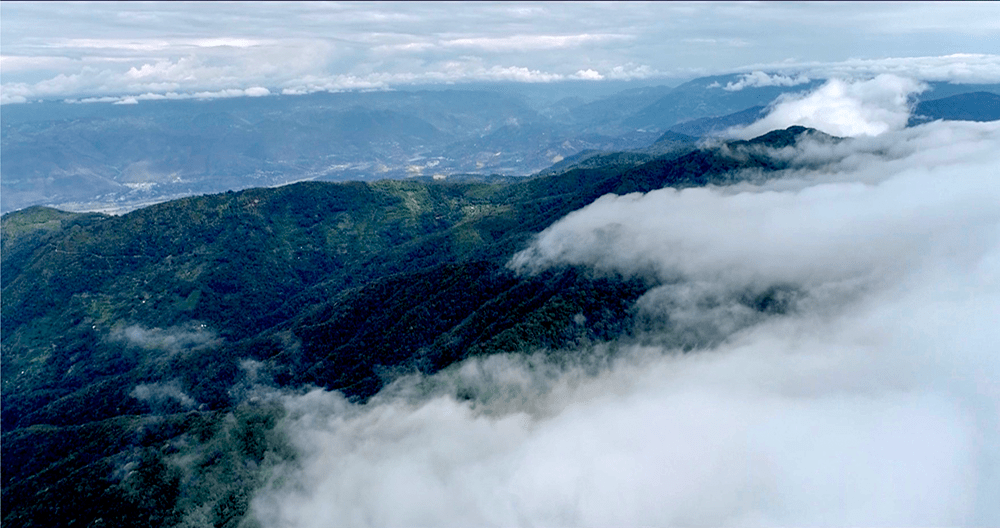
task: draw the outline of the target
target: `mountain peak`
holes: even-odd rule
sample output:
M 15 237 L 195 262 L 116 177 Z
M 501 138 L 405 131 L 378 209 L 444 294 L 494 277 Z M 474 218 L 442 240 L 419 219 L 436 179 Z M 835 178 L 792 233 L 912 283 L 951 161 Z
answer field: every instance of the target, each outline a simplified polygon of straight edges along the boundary
M 806 136 L 823 140 L 840 140 L 836 136 L 832 136 L 816 129 L 798 125 L 794 125 L 782 130 L 775 130 L 749 140 L 733 142 L 732 145 L 761 145 L 773 148 L 781 148 L 795 144 L 802 136 Z

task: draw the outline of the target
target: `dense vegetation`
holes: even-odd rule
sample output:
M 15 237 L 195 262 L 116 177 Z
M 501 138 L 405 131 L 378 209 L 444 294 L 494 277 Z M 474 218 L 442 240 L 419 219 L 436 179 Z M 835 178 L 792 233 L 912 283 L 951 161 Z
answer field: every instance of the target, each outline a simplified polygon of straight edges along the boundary
M 786 165 L 761 147 L 783 147 L 814 131 L 795 127 L 720 148 L 686 148 L 639 161 L 629 156 L 592 157 L 559 173 L 513 182 L 468 181 L 459 183 L 384 180 L 372 183 L 310 183 L 186 198 L 115 216 L 69 213 L 36 206 L 2 217 L 2 363 L 3 523 L 9 526 L 251 526 L 247 505 L 269 466 L 295 457 L 277 428 L 283 408 L 248 396 L 257 385 L 294 389 L 319 385 L 363 402 L 401 373 L 437 371 L 471 355 L 577 348 L 638 332 L 632 303 L 653 285 L 652 279 L 598 275 L 584 269 L 554 269 L 531 277 L 516 274 L 505 265 L 536 233 L 603 194 L 731 183 L 750 174 L 761 178 Z M 746 305 L 761 311 L 776 309 L 769 299 L 747 298 Z

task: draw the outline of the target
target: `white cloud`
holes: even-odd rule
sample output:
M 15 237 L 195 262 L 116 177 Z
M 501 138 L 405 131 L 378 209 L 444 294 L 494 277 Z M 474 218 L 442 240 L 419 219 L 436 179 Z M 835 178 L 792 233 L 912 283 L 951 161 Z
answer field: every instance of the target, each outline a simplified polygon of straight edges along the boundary
M 193 322 L 183 325 L 166 328 L 155 328 L 147 329 L 137 325 L 114 329 L 111 334 L 111 339 L 123 342 L 149 350 L 158 350 L 171 355 L 182 353 L 195 352 L 214 348 L 220 344 L 221 340 L 216 333 L 202 324 Z
M 154 404 L 161 404 L 166 401 L 171 400 L 175 401 L 185 407 L 192 408 L 197 402 L 184 392 L 179 381 L 174 380 L 168 383 L 139 384 L 131 391 L 130 396 L 137 399 Z
M 730 82 L 722 89 L 729 91 L 739 91 L 747 87 L 786 86 L 793 86 L 810 82 L 809 78 L 801 75 L 793 77 L 777 74 L 771 75 L 759 70 L 743 75 L 736 83 Z M 710 86 L 710 88 L 719 86 L 717 82 Z
M 576 79 L 585 80 L 600 80 L 604 79 L 604 76 L 598 72 L 592 69 L 578 70 L 572 77 Z
M 364 90 L 387 89 L 388 85 L 383 78 L 363 78 L 346 75 L 339 75 L 330 77 L 314 77 L 310 76 L 294 82 L 282 89 L 282 94 L 289 95 L 298 95 L 322 91 L 334 92 L 352 90 Z
M 12 95 L 4 92 L 0 92 L 0 105 L 7 104 L 22 104 L 27 102 L 27 98 L 23 95 L 17 94 Z
M 136 104 L 140 101 L 153 100 L 178 100 L 195 99 L 202 100 L 241 97 L 259 97 L 271 95 L 270 89 L 260 87 L 253 87 L 246 89 L 230 89 L 215 91 L 206 91 L 191 93 L 180 93 L 176 92 L 156 93 L 149 92 L 137 95 L 120 97 L 112 96 L 94 97 L 79 99 L 66 99 L 66 103 L 110 103 L 120 105 L 131 105 Z
M 333 48 L 309 45 L 317 54 L 309 59 L 294 56 L 293 47 L 277 53 L 269 61 L 250 63 L 250 57 L 244 57 L 232 65 L 223 60 L 203 58 L 194 55 L 129 65 L 129 59 L 109 57 L 78 61 L 49 58 L 36 62 L 31 58 L 8 56 L 3 57 L 5 72 L 9 64 L 12 71 L 30 71 L 34 68 L 57 67 L 62 64 L 81 65 L 73 74 L 61 74 L 33 83 L 19 82 L 3 84 L 3 102 L 20 102 L 41 98 L 76 98 L 146 93 L 184 93 L 211 92 L 269 86 L 290 94 L 327 90 L 382 89 L 401 84 L 420 83 L 486 81 L 548 82 L 570 79 L 598 80 L 605 79 L 618 80 L 649 79 L 668 75 L 646 64 L 628 63 L 623 65 L 588 67 L 565 72 L 515 65 L 491 64 L 482 58 L 470 56 L 426 63 L 421 71 L 371 71 L 366 73 L 333 75 L 313 73 L 316 61 L 322 62 L 334 52 Z M 757 67 L 736 82 L 717 87 L 732 91 L 752 86 L 789 86 L 804 83 L 811 79 L 832 76 L 848 84 L 883 73 L 921 80 L 946 80 L 958 82 L 1000 82 L 1000 56 L 986 55 L 953 55 L 955 56 L 832 63 L 787 63 Z M 761 68 L 790 72 L 786 74 L 765 74 Z M 256 47 L 236 48 L 241 54 Z
M 963 138 L 966 142 L 958 160 L 950 152 L 954 144 L 934 145 L 929 139 L 940 140 L 939 127 L 923 128 L 919 141 L 902 132 L 875 145 L 898 144 L 895 155 L 878 154 L 867 141 L 835 147 L 822 154 L 804 149 L 796 160 L 827 158 L 824 170 L 814 175 L 810 185 L 796 192 L 757 192 L 727 196 L 712 188 L 658 190 L 646 194 L 606 195 L 582 210 L 574 212 L 542 234 L 532 248 L 514 259 L 515 266 L 529 270 L 555 263 L 567 263 L 632 274 L 652 271 L 665 281 L 678 276 L 693 280 L 716 282 L 724 277 L 739 286 L 758 283 L 769 285 L 784 280 L 812 287 L 857 278 L 869 272 L 883 274 L 934 257 L 933 250 L 943 243 L 934 236 L 969 238 L 976 236 L 969 223 L 998 209 L 1000 187 L 991 183 L 991 147 L 1000 143 L 1000 125 L 984 127 L 944 127 L 953 139 Z M 956 194 L 956 184 L 947 177 L 948 166 L 934 161 L 939 159 L 975 174 L 962 174 L 963 194 Z M 922 213 L 915 218 L 889 207 L 893 204 Z M 857 166 L 859 153 L 868 153 L 864 160 L 869 166 Z M 854 181 L 863 181 L 867 187 L 845 181 L 848 176 Z M 958 134 L 964 129 L 981 134 Z M 823 184 L 827 177 L 839 183 Z
M 326 78 L 372 75 L 428 77 L 444 62 L 475 56 L 484 70 L 516 66 L 569 78 L 579 71 L 596 70 L 607 79 L 665 77 L 674 80 L 689 76 L 758 70 L 823 78 L 832 76 L 850 78 L 889 73 L 928 80 L 998 82 L 997 55 L 987 54 L 995 25 L 988 6 L 972 3 L 957 6 L 928 4 L 844 6 L 830 4 L 804 10 L 792 4 L 618 4 L 584 3 L 505 5 L 486 4 L 354 4 L 350 3 L 220 4 L 194 9 L 188 4 L 12 4 L 4 8 L 3 54 L 23 59 L 4 61 L 4 91 L 16 90 L 4 99 L 71 98 L 133 94 L 153 90 L 151 85 L 134 87 L 120 76 L 131 68 L 156 70 L 189 59 L 199 68 L 149 72 L 171 76 L 155 82 L 176 85 L 162 90 L 188 93 L 263 86 L 273 89 L 299 90 L 305 77 Z M 645 65 L 650 72 L 618 75 L 610 70 L 625 63 Z M 76 79 L 58 90 L 40 83 L 60 76 Z M 947 58 L 900 56 L 949 52 Z M 96 64 L 100 73 L 83 70 Z
M 32 84 L 22 83 L 4 84 L 4 101 L 23 102 L 29 98 L 48 97 L 62 97 L 68 94 L 109 92 L 116 95 L 90 96 L 81 99 L 94 102 L 105 96 L 110 101 L 132 96 L 140 101 L 161 94 L 163 99 L 210 98 L 269 95 L 270 89 L 258 84 L 244 89 L 231 87 L 237 84 L 257 81 L 265 77 L 241 76 L 240 68 L 231 65 L 209 64 L 195 57 L 186 57 L 173 61 L 161 61 L 134 66 L 121 72 L 87 66 L 80 73 L 69 76 L 59 75 L 52 79 Z M 433 67 L 417 73 L 399 73 L 373 72 L 361 75 L 325 75 L 297 74 L 276 84 L 283 94 L 300 94 L 321 91 L 384 89 L 400 84 L 465 82 L 474 81 L 550 82 L 572 79 L 598 80 L 602 75 L 593 69 L 581 70 L 571 75 L 519 66 L 486 65 L 484 61 L 474 58 L 437 62 Z M 639 77 L 650 74 L 647 68 L 638 67 L 625 74 Z M 184 87 L 205 89 L 184 90 Z
M 425 71 L 418 74 L 403 73 L 399 74 L 375 73 L 362 76 L 346 75 L 339 75 L 323 77 L 310 76 L 290 82 L 281 90 L 284 95 L 296 95 L 323 91 L 370 90 L 379 90 L 388 89 L 396 85 L 423 83 L 451 83 L 475 81 L 506 81 L 532 83 L 541 83 L 559 81 L 575 77 L 517 66 L 495 66 L 487 68 L 477 61 L 449 61 L 438 65 L 438 69 Z
M 656 70 L 645 64 L 641 64 L 627 63 L 627 64 L 615 66 L 605 74 L 606 78 L 616 80 L 624 80 L 645 79 L 665 76 L 662 72 Z
M 822 78 L 865 79 L 884 74 L 888 74 L 926 81 L 943 81 L 959 83 L 1000 83 L 1000 55 L 967 53 L 938 56 L 914 57 L 897 57 L 874 59 L 852 59 L 843 61 L 827 62 L 790 61 L 779 63 L 751 66 L 747 68 L 775 71 L 785 71 L 802 72 L 814 78 Z
M 116 104 L 122 100 L 118 97 L 110 96 L 105 96 L 103 97 L 95 97 L 80 99 L 67 99 L 63 101 L 66 103 L 72 104 L 87 103 L 114 103 Z
M 794 124 L 818 129 L 829 134 L 842 137 L 848 136 L 853 137 L 862 135 L 875 136 L 890 130 L 898 130 L 906 126 L 913 102 L 909 97 L 926 89 L 926 85 L 918 81 L 889 74 L 882 74 L 872 79 L 863 81 L 846 81 L 838 79 L 829 79 L 824 85 L 806 94 L 785 94 L 773 103 L 765 117 L 744 128 L 732 131 L 737 137 L 751 138 L 776 129 L 783 129 Z
M 225 98 L 249 96 L 250 97 L 259 97 L 269 95 L 270 91 L 265 88 L 259 87 L 254 87 L 245 90 L 241 89 L 232 89 L 210 92 L 198 92 L 190 95 L 190 98 L 201 99 L 208 99 Z M 189 98 L 187 97 L 177 97 L 180 98 Z
M 197 93 L 262 86 L 291 93 L 314 91 L 325 84 L 338 91 L 354 84 L 379 88 L 411 82 L 463 82 L 500 80 L 548 82 L 570 79 L 602 80 L 669 79 L 747 70 L 744 78 L 725 88 L 735 90 L 745 86 L 790 85 L 816 78 L 858 79 L 886 72 L 917 79 L 965 82 L 1000 82 L 1000 55 L 967 53 L 936 57 L 879 58 L 826 62 L 795 60 L 741 67 L 749 61 L 788 56 L 787 40 L 794 24 L 774 25 L 805 13 L 768 6 L 645 6 L 640 10 L 627 6 L 592 4 L 533 7 L 514 9 L 469 5 L 446 10 L 425 6 L 394 13 L 400 6 L 316 4 L 279 9 L 256 5 L 235 20 L 230 12 L 159 6 L 155 14 L 167 24 L 161 29 L 150 27 L 152 18 L 140 5 L 96 22 L 79 13 L 81 27 L 68 26 L 65 36 L 54 37 L 30 33 L 31 24 L 20 24 L 12 35 L 5 30 L 4 55 L 0 60 L 4 72 L 3 101 L 125 96 L 148 92 Z M 736 18 L 775 27 L 775 45 L 756 38 L 752 42 L 727 30 L 709 39 L 692 34 L 697 26 Z M 50 21 L 38 19 L 50 8 L 14 6 L 4 16 L 27 16 L 41 27 Z M 553 21 L 545 26 L 530 23 L 523 13 L 541 10 Z M 50 14 L 69 24 L 76 6 L 64 4 Z M 480 30 L 473 34 L 455 32 L 455 17 Z M 709 61 L 705 53 L 723 44 L 729 51 Z M 572 22 L 575 31 L 559 32 L 554 29 Z M 653 19 L 673 23 L 670 29 L 650 23 Z M 287 17 L 285 25 L 272 23 L 270 18 Z M 464 68 L 448 68 L 454 62 L 465 64 Z M 129 29 L 138 23 L 143 31 Z
M 789 171 L 800 184 L 794 188 L 693 189 L 604 198 L 551 226 L 516 261 L 524 270 L 571 263 L 626 273 L 648 273 L 695 286 L 690 295 L 713 294 L 713 304 L 695 300 L 688 308 L 725 305 L 726 293 L 781 283 L 797 288 L 802 296 L 789 313 L 764 317 L 710 349 L 688 353 L 621 342 L 613 355 L 604 346 L 574 352 L 562 363 L 539 356 L 499 356 L 470 360 L 432 378 L 405 378 L 367 405 L 352 405 L 336 394 L 319 391 L 283 398 L 291 415 L 283 425 L 300 452 L 297 465 L 275 470 L 273 482 L 255 497 L 253 509 L 265 526 L 311 527 L 335 518 L 344 526 L 421 526 L 518 525 L 581 526 L 996 525 L 1000 520 L 1000 391 L 991 376 L 1000 369 L 996 315 L 1000 310 L 1000 168 L 1000 123 L 938 123 L 830 145 L 815 144 L 785 156 L 820 168 Z M 648 303 L 647 309 L 669 323 L 678 308 Z M 733 313 L 714 309 L 705 313 L 722 322 Z
M 474 78 L 481 80 L 514 81 L 519 82 L 550 82 L 564 79 L 563 75 L 543 71 L 530 69 L 526 67 L 516 66 L 505 67 L 499 66 L 493 66 L 491 68 L 477 72 Z
M 244 95 L 251 97 L 258 97 L 270 95 L 271 92 L 266 88 L 258 86 L 257 87 L 253 87 L 243 90 Z

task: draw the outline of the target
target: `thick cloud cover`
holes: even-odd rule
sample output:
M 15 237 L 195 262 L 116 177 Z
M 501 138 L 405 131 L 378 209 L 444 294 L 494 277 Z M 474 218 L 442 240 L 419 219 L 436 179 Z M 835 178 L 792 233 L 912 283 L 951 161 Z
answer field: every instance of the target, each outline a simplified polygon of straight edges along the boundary
M 865 77 L 885 73 L 959 82 L 999 82 L 1000 58 L 994 54 L 1000 9 L 990 3 L 812 4 L 721 2 L 702 3 L 532 2 L 503 3 L 237 2 L 192 4 L 175 2 L 85 3 L 8 2 L 0 5 L 5 28 L 0 37 L 3 84 L 0 103 L 21 103 L 42 98 L 84 99 L 115 96 L 216 93 L 263 87 L 275 93 L 384 88 L 406 84 L 487 81 L 547 82 L 565 80 L 626 80 L 658 78 L 671 83 L 713 73 L 756 70 L 788 72 L 787 78 Z M 775 82 L 774 75 L 745 82 Z
M 999 372 L 1000 246 L 1000 123 L 936 123 L 835 143 L 810 143 L 780 152 L 799 167 L 763 186 L 654 191 L 643 195 L 606 196 L 552 226 L 510 264 L 524 273 L 564 264 L 657 278 L 662 283 L 639 300 L 639 310 L 666 323 L 647 330 L 664 338 L 610 343 L 564 355 L 501 356 L 471 360 L 431 377 L 402 379 L 363 407 L 323 391 L 281 396 L 290 412 L 283 426 L 301 453 L 297 466 L 283 467 L 253 501 L 254 510 L 265 526 L 707 526 L 1000 525 L 1000 390 L 994 373 Z M 750 318 L 734 299 L 773 288 L 791 293 L 789 309 Z M 705 329 L 722 337 L 685 354 L 671 346 L 670 332 Z

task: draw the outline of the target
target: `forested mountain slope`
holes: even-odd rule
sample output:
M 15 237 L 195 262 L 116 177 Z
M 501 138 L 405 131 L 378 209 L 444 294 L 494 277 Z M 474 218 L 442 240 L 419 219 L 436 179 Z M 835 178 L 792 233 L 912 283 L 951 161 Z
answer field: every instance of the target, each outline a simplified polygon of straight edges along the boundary
M 769 149 L 791 145 L 805 136 L 835 141 L 811 129 L 794 127 L 752 140 L 673 152 L 641 163 L 608 161 L 513 183 L 392 181 L 333 183 L 312 182 L 185 198 L 115 216 L 71 213 L 35 206 L 2 218 L 2 330 L 3 522 L 9 526 L 166 526 L 205 523 L 230 527 L 245 522 L 248 500 L 271 464 L 295 457 L 274 427 L 282 409 L 255 400 L 254 387 L 281 387 L 292 391 L 319 385 L 363 402 L 402 373 L 435 372 L 471 355 L 545 350 L 552 354 L 589 343 L 643 338 L 644 321 L 633 311 L 634 300 L 656 284 L 652 277 L 621 277 L 568 266 L 533 275 L 518 274 L 506 265 L 539 231 L 603 195 L 732 183 L 771 176 L 789 163 Z M 763 314 L 788 309 L 786 291 L 748 292 L 740 302 Z M 674 346 L 700 347 L 713 337 L 678 335 Z

